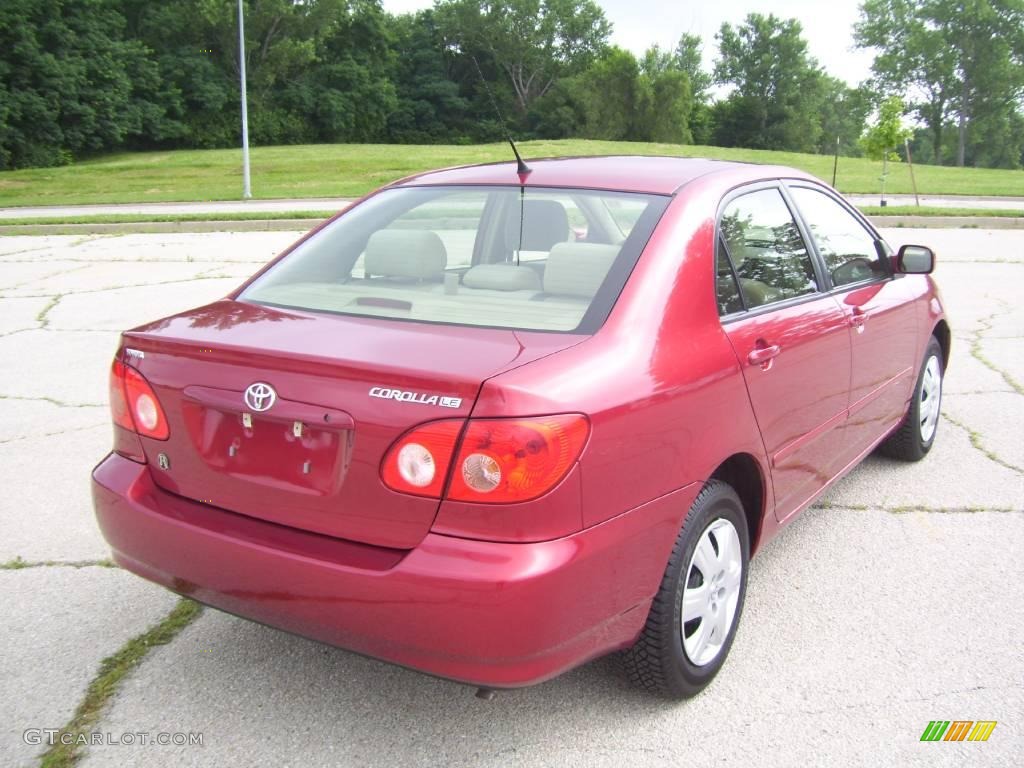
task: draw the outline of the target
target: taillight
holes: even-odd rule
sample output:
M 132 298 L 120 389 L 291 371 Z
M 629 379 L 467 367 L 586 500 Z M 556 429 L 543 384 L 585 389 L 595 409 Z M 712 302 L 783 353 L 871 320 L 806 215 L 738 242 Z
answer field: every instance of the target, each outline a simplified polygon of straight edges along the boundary
M 578 413 L 519 419 L 491 419 L 451 420 L 432 422 L 412 430 L 397 441 L 386 454 L 382 468 L 382 479 L 390 489 L 410 494 L 441 498 L 460 432 L 465 428 L 444 497 L 452 500 L 483 503 L 510 503 L 526 501 L 545 494 L 559 483 L 579 457 L 589 433 L 589 421 Z
M 144 436 L 160 440 L 168 439 L 169 431 L 166 417 L 154 391 L 142 375 L 135 369 L 119 361 L 115 361 L 111 369 L 110 392 L 112 416 L 115 424 Z
M 111 412 L 114 423 L 119 426 L 134 432 L 135 428 L 129 409 L 124 387 L 125 372 L 126 366 L 116 359 L 111 367 L 109 383 Z
M 453 500 L 469 502 L 500 503 L 524 502 L 545 494 L 559 483 L 580 455 L 589 433 L 589 421 L 579 413 L 520 419 L 491 419 L 471 420 L 461 443 L 452 478 L 446 497 Z
M 451 460 L 459 434 L 465 422 L 461 420 L 446 420 L 427 423 L 405 434 L 389 449 L 382 466 L 382 477 L 385 484 L 393 490 L 414 495 L 440 498 Z

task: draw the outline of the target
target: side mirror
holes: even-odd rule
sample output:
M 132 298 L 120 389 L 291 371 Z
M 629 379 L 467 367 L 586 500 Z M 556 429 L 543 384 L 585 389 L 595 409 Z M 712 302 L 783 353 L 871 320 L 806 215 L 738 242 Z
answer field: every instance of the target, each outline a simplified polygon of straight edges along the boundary
M 896 256 L 895 269 L 896 273 L 913 274 L 929 274 L 933 271 L 935 264 L 935 254 L 931 249 L 925 246 L 913 245 L 902 245 Z

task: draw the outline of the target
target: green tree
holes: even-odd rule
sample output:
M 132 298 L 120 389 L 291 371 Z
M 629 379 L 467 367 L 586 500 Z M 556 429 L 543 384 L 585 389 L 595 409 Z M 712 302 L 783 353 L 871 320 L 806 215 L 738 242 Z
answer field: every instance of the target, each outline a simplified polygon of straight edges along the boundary
M 876 122 L 870 126 L 861 140 L 861 145 L 867 157 L 874 160 L 881 160 L 883 164 L 881 179 L 882 204 L 884 205 L 885 185 L 888 173 L 887 168 L 889 161 L 899 162 L 899 156 L 894 150 L 908 138 L 912 132 L 903 127 L 902 121 L 904 106 L 899 97 L 891 96 L 884 100 L 879 107 Z
M 717 83 L 735 86 L 735 90 L 714 113 L 720 122 L 715 131 L 717 142 L 726 146 L 742 146 L 758 148 L 815 151 L 821 131 L 818 113 L 823 97 L 824 77 L 815 59 L 809 56 L 800 23 L 796 19 L 781 20 L 773 15 L 753 14 L 747 16 L 744 24 L 736 28 L 725 22 L 717 36 L 721 52 L 714 68 Z
M 660 142 L 689 144 L 693 142 L 693 137 L 689 126 L 694 104 L 689 75 L 681 68 L 679 60 L 673 52 L 665 51 L 656 45 L 648 49 L 640 62 L 638 89 L 639 98 L 635 108 L 637 112 L 631 139 Z
M 570 77 L 583 71 L 605 47 L 611 30 L 602 10 L 593 0 L 500 0 L 496 2 L 474 2 L 470 0 L 439 0 L 436 7 L 437 18 L 448 44 L 465 54 L 489 59 L 511 87 L 516 108 L 521 115 L 527 114 L 533 101 L 545 95 L 560 78 Z
M 386 16 L 376 0 L 245 0 L 245 49 L 251 137 L 257 145 L 318 141 L 367 141 L 384 139 L 388 115 L 395 109 L 396 97 L 388 75 L 392 67 L 393 48 L 385 26 Z M 203 147 L 232 145 L 240 134 L 237 10 L 236 0 L 122 0 L 132 34 L 154 53 L 167 94 L 167 111 L 182 122 L 181 136 L 174 143 Z
M 697 35 L 687 33 L 682 35 L 674 53 L 676 67 L 685 72 L 690 82 L 692 95 L 695 101 L 703 103 L 708 99 L 708 92 L 713 82 L 712 75 L 703 68 L 702 59 L 702 52 L 703 46 L 702 39 Z
M 703 44 L 699 35 L 683 34 L 675 50 L 676 66 L 686 74 L 690 85 L 692 104 L 688 121 L 693 143 L 706 144 L 710 143 L 712 135 L 712 119 L 709 90 L 713 82 L 712 74 L 703 68 L 702 59 Z
M 397 106 L 388 117 L 388 135 L 390 140 L 401 143 L 441 143 L 465 135 L 469 101 L 461 95 L 459 85 L 452 77 L 452 60 L 444 49 L 444 41 L 432 10 L 426 10 L 418 13 L 391 17 L 389 23 L 395 57 L 391 78 L 396 91 Z
M 636 136 L 638 119 L 643 120 L 641 114 L 644 97 L 641 84 L 639 63 L 631 53 L 618 47 L 611 47 L 578 78 L 577 97 L 581 103 L 584 116 L 582 133 L 585 138 L 612 140 L 630 140 Z
M 690 144 L 694 141 L 689 126 L 689 121 L 693 106 L 688 76 L 678 69 L 669 69 L 655 77 L 647 78 L 650 100 L 648 108 L 650 115 L 648 122 L 646 139 L 657 142 Z
M 964 165 L 973 147 L 984 149 L 985 132 L 991 140 L 991 127 L 998 124 L 1009 125 L 1019 110 L 1024 87 L 1024 4 L 1019 0 L 866 0 L 861 7 L 861 17 L 854 29 L 857 45 L 877 50 L 873 68 L 876 83 L 890 93 L 907 93 L 913 110 L 928 127 L 932 136 L 932 156 L 941 159 L 949 119 L 956 118 L 957 147 L 955 152 L 957 165 Z M 971 137 L 972 124 L 978 122 L 979 136 Z
M 862 152 L 859 141 L 865 129 L 868 114 L 872 107 L 868 91 L 862 88 L 851 88 L 841 80 L 827 75 L 823 79 L 823 94 L 820 110 L 821 135 L 817 149 L 819 153 L 830 154 L 836 150 L 836 143 L 838 139 L 840 155 L 855 156 Z
M 125 20 L 116 3 L 105 0 L 5 0 L 0 6 L 0 169 L 34 165 L 53 165 L 68 162 L 76 155 L 116 147 L 138 133 L 160 130 L 164 110 L 150 99 L 158 88 L 155 67 L 146 49 L 136 41 L 124 39 Z
M 313 21 L 311 37 L 315 54 L 313 69 L 307 74 L 308 89 L 313 94 L 312 114 L 317 140 L 331 142 L 366 142 L 379 141 L 385 139 L 388 117 L 398 105 L 395 90 L 388 77 L 394 54 L 385 27 L 385 18 L 378 0 L 317 0 L 322 22 Z
M 579 78 L 564 78 L 557 81 L 545 95 L 533 100 L 528 117 L 529 135 L 540 138 L 561 139 L 581 135 L 586 118 L 581 97 Z
M 894 151 L 904 143 L 904 139 L 909 138 L 912 132 L 904 127 L 902 123 L 904 108 L 903 102 L 897 97 L 891 96 L 884 100 L 879 107 L 877 119 L 868 129 L 862 138 L 861 144 L 865 154 L 871 160 L 882 160 L 886 159 L 898 161 L 900 157 Z

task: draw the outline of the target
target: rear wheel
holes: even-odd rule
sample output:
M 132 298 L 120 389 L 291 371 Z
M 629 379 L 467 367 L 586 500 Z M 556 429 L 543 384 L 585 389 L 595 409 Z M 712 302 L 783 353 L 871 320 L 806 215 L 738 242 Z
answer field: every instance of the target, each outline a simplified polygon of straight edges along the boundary
M 891 457 L 906 461 L 916 461 L 921 459 L 930 451 L 935 439 L 940 415 L 943 374 L 942 350 L 936 338 L 932 337 L 929 341 L 912 399 L 904 422 L 880 445 L 880 452 Z
M 749 549 L 746 519 L 739 497 L 729 485 L 719 480 L 710 480 L 690 508 L 671 554 L 660 588 L 654 600 L 645 626 L 635 645 L 624 653 L 624 665 L 631 680 L 650 691 L 675 699 L 692 697 L 708 685 L 723 665 L 733 642 L 744 602 Z

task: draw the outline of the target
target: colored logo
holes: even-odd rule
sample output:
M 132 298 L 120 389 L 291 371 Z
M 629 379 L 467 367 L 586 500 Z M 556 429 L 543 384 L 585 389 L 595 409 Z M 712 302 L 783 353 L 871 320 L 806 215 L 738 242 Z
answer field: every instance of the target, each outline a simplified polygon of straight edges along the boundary
M 987 741 L 998 722 L 996 721 L 930 721 L 921 736 L 920 741 Z

